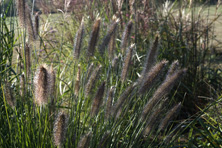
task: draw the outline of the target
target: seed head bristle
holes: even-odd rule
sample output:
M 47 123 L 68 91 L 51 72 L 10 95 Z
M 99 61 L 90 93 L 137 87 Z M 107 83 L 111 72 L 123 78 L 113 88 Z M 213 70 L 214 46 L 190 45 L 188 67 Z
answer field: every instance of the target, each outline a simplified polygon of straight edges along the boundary
M 128 71 L 131 59 L 132 55 L 133 47 L 134 49 L 134 44 L 132 44 L 128 49 L 126 53 L 125 58 L 123 64 L 123 66 L 121 76 L 121 81 L 124 82 L 126 78 Z
M 105 86 L 105 82 L 103 82 L 100 86 L 94 98 L 91 111 L 91 116 L 96 116 L 98 114 L 99 110 L 100 107 L 102 103 L 102 99 L 104 94 Z
M 116 118 L 116 120 L 119 116 L 116 115 L 118 114 L 120 115 L 120 110 L 123 106 L 124 103 L 129 95 L 133 90 L 136 86 L 136 85 L 137 84 L 133 83 L 129 86 L 128 86 L 120 96 L 119 98 L 112 108 L 112 116 Z
M 30 52 L 31 54 L 30 49 L 30 48 L 27 42 L 25 45 L 25 58 L 26 62 L 25 60 L 26 68 L 26 75 L 29 79 L 29 77 L 31 73 L 31 57 Z
M 5 87 L 4 93 L 7 104 L 10 105 L 14 110 L 15 104 L 15 99 L 13 95 L 13 93 L 11 88 L 11 84 L 8 82 L 6 82 Z
M 88 132 L 88 133 L 84 135 L 81 139 L 78 144 L 78 148 L 88 148 L 90 144 L 91 138 L 92 133 L 90 132 Z
M 103 55 L 105 51 L 106 46 L 108 45 L 110 41 L 112 36 L 115 32 L 119 21 L 117 20 L 113 22 L 109 28 L 105 37 L 104 37 L 102 42 L 99 48 L 100 54 Z
M 154 64 L 155 64 L 157 56 L 158 50 L 159 41 L 159 37 L 160 36 L 156 35 L 155 39 L 150 49 L 147 53 L 147 55 L 145 61 L 143 70 L 141 74 L 141 79 L 138 80 L 141 82 L 143 78 L 149 71 Z
M 25 89 L 25 77 L 23 72 L 20 77 L 20 95 L 23 99 L 25 95 L 26 94 Z
M 181 102 L 176 105 L 170 110 L 166 113 L 166 115 L 160 123 L 158 130 L 159 131 L 161 131 L 165 129 L 166 126 L 167 128 L 167 124 L 168 124 L 171 119 L 172 121 L 172 117 L 173 119 L 178 113 L 181 108 Z
M 80 87 L 80 65 L 79 63 L 78 68 L 77 75 L 76 76 L 75 89 L 75 95 L 78 96 Z
M 84 20 L 82 20 L 80 27 L 77 33 L 76 33 L 74 45 L 74 50 L 73 48 L 74 52 L 74 57 L 75 59 L 79 59 L 81 46 L 82 45 L 82 41 L 84 33 Z
M 117 67 L 119 58 L 118 58 L 116 55 L 115 58 L 113 58 L 112 62 L 112 66 L 115 70 Z
M 172 75 L 173 75 L 174 72 L 178 70 L 179 64 L 178 60 L 177 60 L 173 62 L 170 67 L 167 74 L 166 79 L 167 79 Z
M 92 72 L 94 67 L 94 63 L 91 63 L 88 69 L 87 70 L 87 74 L 86 79 L 88 80 Z
M 168 94 L 173 87 L 176 82 L 186 73 L 186 69 L 181 69 L 183 70 L 180 70 L 176 72 L 161 84 L 158 88 L 153 95 L 153 96 L 148 102 L 145 106 L 143 110 L 143 112 L 141 118 L 144 120 L 149 112 L 150 112 L 157 102 L 159 102 L 162 98 Z
M 131 22 L 133 21 L 129 21 L 126 26 L 122 36 L 122 40 L 121 47 L 122 53 L 124 53 L 126 49 L 127 45 L 129 41 L 132 28 L 133 23 Z
M 155 82 L 159 80 L 163 71 L 165 66 L 167 65 L 168 61 L 164 60 L 162 61 L 159 63 L 158 63 L 154 66 L 153 67 L 148 73 L 148 74 L 145 75 L 140 78 L 139 78 L 142 84 L 139 90 L 140 93 L 142 94 L 149 90 L 151 87 L 152 89 L 153 84 L 155 84 Z
M 25 8 L 25 0 L 18 0 L 16 1 L 17 5 L 16 4 L 17 8 L 19 21 L 21 27 L 25 27 L 26 25 L 26 20 L 25 11 L 26 13 Z
M 116 32 L 117 28 L 116 28 L 111 37 L 109 44 L 108 51 L 109 58 L 111 61 L 114 57 L 115 46 L 116 36 Z M 112 19 L 113 23 L 117 21 L 117 19 L 115 15 L 114 15 Z
M 66 130 L 67 126 L 67 116 L 64 114 L 66 113 L 60 112 L 58 115 L 54 124 L 53 130 L 54 144 L 56 146 L 61 147 L 65 139 Z
M 107 133 L 106 131 L 99 143 L 98 148 L 105 148 L 106 146 L 111 133 L 109 132 L 111 131 L 107 131 Z
M 40 65 L 40 66 L 37 70 L 35 74 L 34 80 L 35 92 L 35 102 L 40 106 L 44 105 L 44 104 L 48 103 L 48 97 L 50 94 L 50 90 L 51 92 L 50 87 L 51 87 L 50 80 L 50 73 L 48 69 L 47 65 L 43 64 L 44 65 Z
M 35 15 L 35 21 L 34 25 L 35 25 L 34 29 L 36 37 L 39 35 L 39 13 L 38 11 Z
M 115 88 L 113 87 L 112 86 L 108 93 L 106 107 L 106 113 L 105 117 L 108 119 L 111 115 L 112 104 L 113 100 L 114 92 Z
M 161 109 L 159 108 L 157 109 L 152 113 L 147 122 L 147 124 L 143 132 L 143 135 L 144 137 L 149 135 L 151 132 L 154 126 L 155 125 L 159 115 L 161 111 Z
M 36 40 L 36 38 L 33 24 L 32 20 L 31 11 L 28 5 L 29 4 L 25 4 L 25 10 L 26 24 L 26 28 L 27 26 L 29 40 L 32 41 Z
M 92 31 L 90 36 L 89 43 L 87 51 L 87 54 L 89 57 L 94 55 L 95 49 L 95 47 L 97 43 L 99 35 L 100 25 L 100 18 L 98 18 L 94 24 L 93 27 Z
M 100 65 L 98 66 L 97 66 L 95 70 L 92 72 L 91 76 L 90 76 L 85 88 L 85 97 L 89 97 L 88 96 L 95 81 L 97 76 L 99 75 L 99 72 L 102 66 Z

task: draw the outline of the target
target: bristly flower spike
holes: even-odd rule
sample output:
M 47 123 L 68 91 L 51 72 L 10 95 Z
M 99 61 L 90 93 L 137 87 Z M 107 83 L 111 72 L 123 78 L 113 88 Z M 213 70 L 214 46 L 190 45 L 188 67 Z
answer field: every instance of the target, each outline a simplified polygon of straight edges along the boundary
M 79 59 L 81 46 L 82 45 L 82 41 L 84 33 L 84 20 L 83 18 L 79 29 L 77 33 L 76 33 L 74 45 L 74 50 L 73 48 L 74 52 L 74 57 L 75 59 Z
M 110 41 L 112 36 L 116 30 L 119 20 L 120 19 L 118 19 L 114 21 L 109 28 L 106 35 L 103 40 L 99 48 L 99 51 L 101 55 L 103 55 L 105 51 L 106 46 L 108 45 Z
M 156 104 L 158 102 L 165 96 L 168 94 L 173 87 L 176 82 L 181 79 L 186 72 L 186 69 L 183 69 L 178 71 L 167 79 L 165 79 L 165 80 L 158 88 L 153 95 L 153 96 L 148 102 L 145 106 L 144 108 L 141 116 L 142 120 L 144 120 L 149 112 L 151 111 Z
M 54 145 L 59 147 L 60 148 L 61 148 L 63 143 L 65 139 L 66 132 L 67 126 L 67 116 L 64 114 L 66 113 L 60 112 L 58 115 L 54 124 L 53 130 L 54 144 Z
M 85 97 L 88 97 L 89 93 L 90 92 L 94 82 L 95 82 L 96 78 L 97 77 L 102 66 L 100 65 L 98 66 L 97 66 L 95 70 L 94 70 L 89 78 L 89 79 L 85 87 Z
M 84 135 L 81 139 L 78 144 L 78 147 L 76 148 L 88 148 L 90 144 L 92 133 L 93 132 L 88 132 L 88 133 Z
M 94 55 L 96 45 L 98 40 L 100 27 L 100 18 L 98 18 L 94 24 L 93 27 L 92 31 L 90 36 L 89 43 L 88 47 L 87 52 L 88 57 L 90 57 Z
M 104 94 L 105 86 L 105 82 L 103 82 L 100 86 L 94 98 L 91 111 L 91 116 L 94 116 L 98 114 L 99 110 L 100 107 L 102 103 L 102 99 Z
M 133 50 L 135 44 L 132 44 L 128 49 L 126 53 L 123 65 L 121 76 L 121 81 L 124 82 L 126 78 L 130 64 L 131 59 Z
M 158 50 L 159 41 L 159 37 L 160 36 L 156 35 L 154 42 L 153 42 L 151 47 L 149 51 L 147 53 L 146 59 L 145 59 L 143 71 L 141 72 L 141 76 L 138 81 L 138 83 L 141 83 L 142 80 L 143 82 L 144 76 L 146 76 L 149 71 L 150 71 L 151 67 L 155 64 L 157 56 Z
M 42 64 L 37 70 L 35 74 L 34 80 L 35 94 L 35 104 L 36 102 L 39 106 L 46 105 L 44 104 L 48 103 L 48 97 L 50 94 L 51 90 L 50 77 L 50 73 L 47 66 L 48 65 Z
M 126 26 L 122 36 L 122 40 L 121 47 L 122 53 L 124 53 L 126 49 L 127 45 L 129 41 L 132 28 L 133 24 L 132 21 L 129 21 Z
M 164 130 L 167 125 L 171 119 L 175 117 L 178 113 L 181 108 L 181 102 L 176 105 L 170 110 L 166 113 L 166 115 L 160 123 L 158 130 L 159 131 L 160 131 Z

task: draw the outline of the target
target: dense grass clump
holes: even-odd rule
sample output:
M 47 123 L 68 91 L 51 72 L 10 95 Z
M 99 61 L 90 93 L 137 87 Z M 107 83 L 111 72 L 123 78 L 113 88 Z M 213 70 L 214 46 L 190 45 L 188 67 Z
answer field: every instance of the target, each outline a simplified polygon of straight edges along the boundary
M 1 2 L 2 13 L 1 18 L 1 41 L 0 88 L 0 147 L 127 147 L 168 147 L 179 146 L 195 147 L 196 145 L 217 147 L 221 146 L 221 135 L 220 131 L 221 123 L 218 117 L 211 117 L 210 110 L 214 109 L 220 105 L 219 95 L 221 74 L 209 72 L 213 64 L 212 60 L 217 56 L 208 51 L 213 47 L 208 43 L 214 39 L 211 35 L 214 22 L 219 19 L 219 15 L 215 15 L 214 21 L 205 21 L 203 16 L 195 11 L 195 3 L 177 2 L 172 3 L 168 1 L 162 5 L 157 2 L 141 1 L 88 1 L 79 3 L 79 8 L 74 6 L 78 1 L 69 1 L 61 6 L 61 1 L 51 2 L 50 6 L 43 0 L 31 5 L 23 0 L 12 0 L 7 7 Z M 17 7 L 17 17 L 5 17 L 15 6 Z M 39 8 L 42 12 L 34 12 Z M 206 99 L 199 102 L 201 97 Z

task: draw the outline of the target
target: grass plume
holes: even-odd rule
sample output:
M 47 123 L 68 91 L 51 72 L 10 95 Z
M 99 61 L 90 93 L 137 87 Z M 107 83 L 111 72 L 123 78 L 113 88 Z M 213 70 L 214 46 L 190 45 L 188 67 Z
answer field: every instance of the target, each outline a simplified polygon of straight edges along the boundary
M 78 147 L 76 148 L 88 148 L 90 144 L 92 134 L 93 133 L 89 132 L 83 136 L 80 140 L 78 144 Z
M 73 51 L 74 49 L 74 59 L 79 59 L 81 47 L 82 45 L 82 41 L 84 33 L 84 20 L 82 20 L 80 27 L 77 33 L 76 33 L 74 45 Z
M 143 120 L 145 119 L 147 115 L 153 108 L 156 104 L 158 102 L 165 96 L 168 94 L 173 87 L 176 82 L 186 73 L 186 69 L 181 69 L 183 70 L 180 70 L 171 76 L 162 83 L 155 92 L 152 97 L 145 106 L 142 113 L 142 116 L 141 116 Z
M 53 129 L 54 145 L 59 147 L 60 148 L 61 148 L 63 143 L 65 139 L 67 124 L 67 116 L 62 112 L 60 112 L 57 117 L 55 121 Z
M 128 44 L 130 37 L 131 32 L 133 24 L 132 21 L 129 21 L 126 26 L 122 36 L 121 49 L 123 54 L 124 53 Z
M 35 103 L 36 103 L 40 106 L 44 105 L 44 104 L 48 103 L 48 97 L 50 93 L 51 89 L 50 80 L 50 73 L 46 64 L 41 64 L 43 65 L 40 65 L 35 74 L 34 80 L 35 92 Z
M 95 82 L 96 78 L 97 77 L 102 66 L 100 65 L 98 66 L 97 66 L 95 70 L 94 70 L 89 78 L 89 79 L 85 87 L 85 97 L 89 97 L 88 96 L 90 92 L 94 82 Z
M 106 46 L 109 44 L 112 36 L 115 32 L 119 21 L 118 19 L 114 21 L 109 28 L 107 32 L 107 33 L 103 39 L 103 40 L 99 48 L 99 51 L 101 55 L 103 55 L 105 51 Z
M 26 75 L 28 79 L 31 73 L 31 57 L 30 52 L 31 54 L 30 48 L 28 44 L 27 42 L 25 45 L 25 57 L 26 71 Z
M 131 59 L 134 46 L 134 44 L 132 44 L 128 49 L 126 53 L 125 58 L 123 64 L 123 66 L 121 76 L 121 81 L 124 82 L 126 78 L 130 64 Z
M 89 56 L 93 56 L 94 54 L 96 45 L 98 40 L 100 27 L 100 18 L 98 18 L 94 24 L 93 27 L 92 31 L 90 36 L 89 43 L 87 51 L 87 55 Z
M 108 119 L 111 115 L 112 104 L 114 95 L 115 87 L 111 87 L 108 93 L 106 106 L 106 110 L 105 117 Z
M 94 116 L 98 114 L 99 110 L 100 107 L 102 103 L 102 99 L 104 94 L 105 86 L 105 82 L 103 82 L 100 86 L 94 98 L 91 111 L 91 116 Z
M 164 69 L 164 68 L 168 62 L 169 61 L 164 60 L 162 61 L 159 63 L 158 63 L 154 66 L 153 67 L 148 74 L 144 75 L 142 78 L 138 78 L 144 81 L 140 82 L 142 83 L 141 88 L 140 86 L 139 92 L 143 94 L 144 93 L 150 89 L 151 87 L 152 89 L 152 87 L 159 78 L 160 80 L 160 77 Z

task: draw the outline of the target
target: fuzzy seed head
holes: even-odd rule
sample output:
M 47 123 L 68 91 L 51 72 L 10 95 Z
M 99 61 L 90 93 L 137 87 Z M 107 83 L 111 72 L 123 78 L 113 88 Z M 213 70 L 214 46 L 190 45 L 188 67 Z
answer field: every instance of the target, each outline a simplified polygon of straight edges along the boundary
M 79 63 L 78 68 L 77 75 L 76 76 L 75 89 L 75 94 L 77 97 L 79 92 L 80 86 L 80 65 Z
M 80 28 L 76 34 L 75 38 L 74 47 L 74 57 L 75 59 L 79 59 L 81 46 L 82 46 L 82 41 L 84 33 L 84 26 L 83 19 L 80 26 Z
M 182 78 L 182 76 L 186 73 L 186 69 L 181 69 L 183 70 L 180 70 L 171 76 L 160 85 L 153 95 L 153 96 L 148 102 L 145 106 L 143 110 L 142 117 L 142 119 L 145 119 L 147 115 L 153 108 L 156 104 L 158 102 L 165 96 L 170 92 L 176 82 Z
M 48 103 L 48 97 L 50 93 L 51 89 L 50 78 L 50 73 L 48 69 L 47 65 L 43 64 L 44 65 L 40 65 L 40 66 L 37 70 L 35 74 L 34 80 L 35 92 L 35 102 L 40 106 L 44 105 L 44 104 Z
M 4 93 L 6 101 L 8 104 L 9 105 L 13 108 L 15 107 L 15 98 L 13 97 L 13 93 L 11 88 L 11 84 L 8 82 L 6 82 L 5 89 L 4 88 Z
M 29 78 L 29 77 L 31 73 L 31 57 L 30 52 L 31 54 L 30 49 L 30 48 L 27 42 L 25 45 L 25 58 L 26 62 L 25 60 L 26 68 L 26 74 L 28 78 Z
M 84 135 L 81 139 L 78 144 L 78 148 L 88 148 L 90 144 L 92 134 L 93 133 L 89 132 L 88 133 Z
M 115 87 L 111 87 L 111 88 L 108 93 L 107 99 L 106 110 L 106 118 L 108 119 L 111 115 L 112 104 L 114 95 Z
M 165 117 L 164 119 L 163 117 L 163 119 L 160 123 L 158 131 L 161 131 L 165 129 L 166 126 L 167 128 L 167 126 L 170 121 L 170 119 L 171 121 L 173 117 L 174 118 L 178 113 L 181 108 L 181 102 L 179 103 L 173 107 L 170 111 L 168 111 Z
M 99 74 L 100 71 L 102 66 L 100 65 L 96 67 L 96 69 L 92 72 L 91 76 L 90 76 L 85 88 L 85 97 L 88 97 L 89 94 L 96 79 Z
M 121 77 L 121 81 L 124 82 L 126 78 L 130 64 L 131 59 L 134 46 L 134 44 L 130 46 L 127 51 L 125 57 L 122 70 Z
M 122 40 L 121 47 L 122 53 L 124 53 L 126 49 L 127 45 L 129 41 L 132 28 L 133 24 L 132 21 L 129 21 L 126 26 L 122 36 Z
M 87 51 L 87 54 L 89 57 L 94 55 L 96 45 L 98 40 L 100 27 L 100 19 L 101 18 L 97 19 L 93 26 L 93 29 L 90 36 L 89 43 Z
M 140 86 L 139 92 L 143 94 L 144 93 L 150 89 L 151 87 L 152 89 L 153 84 L 160 79 L 162 73 L 168 62 L 169 61 L 164 60 L 162 61 L 159 63 L 158 63 L 154 66 L 153 67 L 150 71 L 150 72 L 140 78 L 139 77 L 139 81 L 143 81 L 140 83 L 142 83 L 141 88 Z
M 64 113 L 60 112 L 58 115 L 54 124 L 53 130 L 54 144 L 56 146 L 62 147 L 61 146 L 63 143 L 65 139 L 66 130 L 67 126 L 67 117 Z
M 99 88 L 94 98 L 91 111 L 91 116 L 93 116 L 97 115 L 99 111 L 99 107 L 100 107 L 102 103 L 102 99 L 104 94 L 105 86 L 105 82 L 103 82 Z
M 111 38 L 116 31 L 118 23 L 118 21 L 114 21 L 109 28 L 106 35 L 103 40 L 102 43 L 99 48 L 100 54 L 103 55 L 106 47 L 110 42 Z

